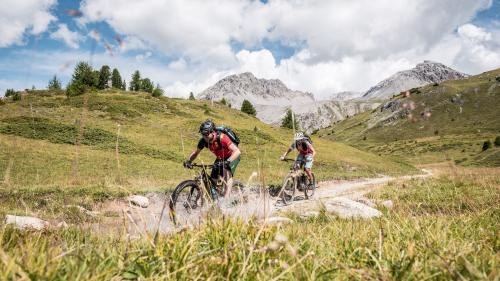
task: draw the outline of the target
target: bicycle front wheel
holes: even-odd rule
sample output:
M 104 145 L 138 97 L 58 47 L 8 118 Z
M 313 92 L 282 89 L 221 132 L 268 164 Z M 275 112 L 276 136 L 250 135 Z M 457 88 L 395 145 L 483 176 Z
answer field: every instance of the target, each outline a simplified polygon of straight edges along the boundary
M 196 181 L 192 180 L 188 180 L 179 184 L 169 198 L 170 202 L 169 201 L 170 217 L 174 224 L 185 224 L 196 220 L 204 203 L 204 197 L 201 190 Z
M 297 182 L 294 177 L 290 176 L 292 175 L 287 175 L 283 183 L 281 191 L 281 196 L 282 200 L 285 205 L 289 205 L 294 200 L 296 188 L 297 186 Z

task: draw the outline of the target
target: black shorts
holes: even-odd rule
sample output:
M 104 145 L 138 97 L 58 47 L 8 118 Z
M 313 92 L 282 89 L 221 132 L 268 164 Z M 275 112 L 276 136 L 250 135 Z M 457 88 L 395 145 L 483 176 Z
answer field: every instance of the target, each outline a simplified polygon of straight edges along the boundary
M 211 178 L 213 179 L 217 179 L 221 176 L 225 179 L 227 179 L 227 177 L 230 173 L 232 175 L 229 167 L 226 165 L 221 164 L 221 160 L 218 160 L 218 159 L 214 161 L 214 166 L 212 169 L 211 174 Z

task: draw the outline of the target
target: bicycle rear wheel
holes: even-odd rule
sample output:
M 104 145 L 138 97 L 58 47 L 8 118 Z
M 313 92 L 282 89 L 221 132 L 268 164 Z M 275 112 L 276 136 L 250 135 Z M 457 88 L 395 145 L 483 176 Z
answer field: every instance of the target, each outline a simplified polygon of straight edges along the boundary
M 313 177 L 312 183 L 306 175 L 305 177 L 305 181 L 304 194 L 306 199 L 307 199 L 311 198 L 314 194 L 316 188 L 316 184 L 315 177 L 314 173 L 312 173 L 312 179 Z
M 289 205 L 294 200 L 296 188 L 297 188 L 297 182 L 294 177 L 290 176 L 292 175 L 287 175 L 283 183 L 281 190 L 281 196 L 282 200 L 285 205 Z
M 170 200 L 169 205 L 170 213 L 170 217 L 174 224 L 184 224 L 196 219 L 202 206 L 204 205 L 204 197 L 201 190 L 196 181 L 192 180 L 187 180 L 182 182 L 176 187 L 174 191 L 169 198 Z

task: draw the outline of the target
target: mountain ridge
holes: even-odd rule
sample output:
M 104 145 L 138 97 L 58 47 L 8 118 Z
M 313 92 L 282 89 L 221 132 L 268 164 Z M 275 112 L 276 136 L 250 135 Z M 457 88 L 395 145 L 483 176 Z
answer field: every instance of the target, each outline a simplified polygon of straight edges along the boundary
M 363 94 L 361 98 L 370 98 L 385 99 L 390 97 L 394 94 L 416 87 L 420 87 L 428 84 L 437 83 L 448 80 L 454 80 L 468 77 L 469 75 L 459 72 L 441 63 L 425 60 L 424 62 L 417 64 L 414 68 L 406 70 L 400 71 L 381 81 L 372 87 Z

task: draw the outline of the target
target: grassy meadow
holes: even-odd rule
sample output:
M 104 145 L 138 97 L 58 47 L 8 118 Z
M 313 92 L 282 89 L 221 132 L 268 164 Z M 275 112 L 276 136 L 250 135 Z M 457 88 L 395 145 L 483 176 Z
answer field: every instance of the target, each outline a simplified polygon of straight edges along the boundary
M 460 167 L 450 160 L 446 166 L 433 166 L 433 178 L 394 181 L 367 195 L 373 198 L 394 200 L 394 209 L 379 207 L 383 213 L 382 218 L 367 220 L 339 219 L 323 210 L 318 217 L 308 218 L 287 214 L 295 223 L 280 225 L 266 225 L 253 219 L 249 223 L 229 218 L 215 216 L 199 227 L 161 236 L 156 241 L 149 234 L 138 237 L 113 235 L 89 230 L 83 222 L 99 223 L 102 217 L 90 218 L 69 205 L 78 205 L 92 210 L 96 203 L 136 193 L 171 190 L 179 181 L 194 176 L 193 172 L 182 168 L 181 163 L 195 146 L 199 137 L 197 131 L 200 122 L 211 117 L 216 123 L 231 126 L 241 136 L 243 157 L 236 176 L 244 180 L 256 171 L 266 184 L 278 183 L 289 167 L 277 159 L 291 141 L 291 131 L 265 125 L 255 118 L 217 103 L 164 98 L 153 98 L 146 94 L 106 91 L 69 98 L 59 93 L 36 91 L 22 97 L 21 101 L 6 100 L 0 107 L 0 200 L 0 219 L 6 214 L 33 215 L 45 219 L 64 220 L 71 225 L 67 228 L 52 228 L 42 231 L 22 231 L 0 223 L 0 280 L 356 280 L 499 280 L 500 169 L 493 167 Z M 416 168 L 399 159 L 406 158 L 396 153 L 388 154 L 371 147 L 369 152 L 313 135 L 313 140 L 318 153 L 314 168 L 319 180 L 373 177 L 383 174 L 395 176 L 419 172 Z M 394 150 L 404 153 L 402 140 L 391 144 Z M 209 162 L 213 157 L 205 151 L 200 161 Z M 425 152 L 415 149 L 414 160 Z M 113 214 L 118 221 L 124 218 Z
M 21 101 L 6 100 L 0 108 L 0 213 L 33 214 L 48 218 L 57 217 L 64 210 L 63 205 L 80 204 L 92 209 L 93 203 L 135 193 L 172 190 L 181 180 L 192 178 L 195 172 L 182 168 L 182 162 L 196 146 L 199 139 L 198 129 L 201 122 L 210 117 L 217 123 L 231 126 L 241 137 L 242 160 L 238 168 L 236 177 L 246 182 L 255 171 L 260 173 L 258 179 L 266 184 L 279 183 L 288 170 L 288 164 L 278 161 L 279 156 L 285 151 L 292 138 L 292 131 L 269 126 L 246 114 L 218 103 L 167 98 L 153 98 L 150 94 L 107 90 L 69 98 L 60 92 L 34 91 L 22 95 Z M 370 177 L 380 174 L 397 175 L 418 172 L 412 165 L 399 162 L 332 141 L 313 138 L 318 154 L 315 163 L 314 171 L 319 179 Z M 214 158 L 209 151 L 204 151 L 198 162 L 211 163 Z
M 387 104 L 388 108 L 382 110 L 383 105 L 371 112 L 365 112 L 347 119 L 319 132 L 318 135 L 323 138 L 344 142 L 359 148 L 381 155 L 388 155 L 401 158 L 416 164 L 432 163 L 452 160 L 461 165 L 486 166 L 500 166 L 500 147 L 493 147 L 488 151 L 482 152 L 483 143 L 488 140 L 493 142 L 496 137 L 500 135 L 500 117 L 498 113 L 500 106 L 500 68 L 484 73 L 459 80 L 452 80 L 412 89 L 409 96 L 397 93 Z M 400 105 L 400 112 L 390 106 L 390 103 Z
M 323 212 L 319 217 L 304 219 L 295 216 L 293 224 L 277 226 L 266 225 L 256 222 L 245 223 L 224 218 L 215 218 L 199 228 L 161 237 L 155 245 L 151 236 L 132 240 L 126 237 L 110 237 L 75 228 L 30 233 L 4 227 L 0 231 L 0 254 L 2 258 L 0 265 L 0 279 L 103 280 L 349 280 L 499 280 L 500 248 L 499 232 L 500 172 L 497 168 L 462 168 L 453 166 L 441 168 L 436 178 L 394 182 L 368 195 L 369 197 L 394 200 L 394 209 L 383 209 L 383 218 L 370 220 L 352 220 L 338 219 Z

